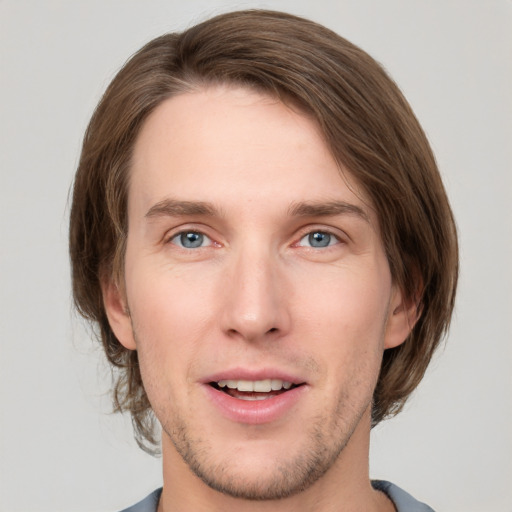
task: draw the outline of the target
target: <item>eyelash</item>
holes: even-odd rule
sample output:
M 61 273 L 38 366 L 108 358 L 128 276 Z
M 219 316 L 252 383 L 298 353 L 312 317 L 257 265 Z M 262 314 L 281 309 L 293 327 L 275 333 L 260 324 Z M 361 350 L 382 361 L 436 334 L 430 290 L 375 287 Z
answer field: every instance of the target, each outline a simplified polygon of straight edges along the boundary
M 314 250 L 321 249 L 327 249 L 339 244 L 343 243 L 342 238 L 331 231 L 324 229 L 311 229 L 303 232 L 298 240 L 291 247 L 303 247 Z M 166 242 L 172 244 L 183 250 L 190 250 L 199 249 L 212 246 L 221 246 L 202 231 L 193 229 L 179 231 L 171 235 Z M 313 245 L 315 235 L 322 235 L 316 240 L 321 244 L 327 237 L 327 241 L 326 245 Z M 186 247 L 187 240 L 183 237 L 187 237 L 192 246 Z M 304 246 L 301 242 L 306 239 L 310 243 Z M 199 238 L 199 245 L 194 246 L 194 244 Z
M 200 231 L 196 230 L 183 230 L 174 234 L 168 239 L 168 243 L 172 243 L 182 249 L 188 250 L 207 247 L 215 244 L 210 237 Z M 184 237 L 189 235 L 193 235 L 198 237 L 202 237 L 201 244 L 197 246 L 193 247 L 186 247 L 183 242 L 184 242 Z M 206 245 L 202 245 L 202 243 L 202 242 L 206 240 L 210 242 Z M 177 239 L 181 241 L 178 243 L 173 241 Z M 192 243 L 195 241 L 189 239 Z
M 312 249 L 326 249 L 335 245 L 342 243 L 342 241 L 340 237 L 330 231 L 322 229 L 315 229 L 307 232 L 302 235 L 298 241 L 293 245 L 301 247 L 308 247 Z M 311 238 L 316 235 L 320 235 L 328 238 L 327 245 L 319 245 L 317 246 L 313 245 L 313 239 Z M 307 238 L 310 244 L 306 246 L 301 245 L 301 242 Z M 318 242 L 324 242 L 323 238 L 321 238 Z

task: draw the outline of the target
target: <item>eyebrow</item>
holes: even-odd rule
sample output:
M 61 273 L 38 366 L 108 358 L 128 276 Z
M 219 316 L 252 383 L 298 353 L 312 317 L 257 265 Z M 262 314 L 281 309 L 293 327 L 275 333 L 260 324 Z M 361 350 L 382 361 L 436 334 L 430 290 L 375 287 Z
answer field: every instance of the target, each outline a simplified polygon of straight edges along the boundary
M 146 218 L 150 218 L 164 216 L 182 216 L 195 215 L 214 216 L 218 215 L 217 209 L 210 203 L 205 202 L 187 201 L 168 199 L 164 199 L 151 207 L 145 215 Z
M 368 223 L 371 223 L 369 217 L 366 211 L 359 206 L 342 201 L 329 201 L 327 202 L 300 202 L 292 204 L 289 209 L 289 214 L 292 216 L 307 217 L 319 217 L 343 215 L 350 215 L 358 217 Z
M 350 215 L 358 217 L 370 224 L 369 217 L 365 210 L 359 206 L 342 201 L 330 201 L 326 202 L 293 202 L 288 209 L 288 214 L 293 217 L 322 217 L 342 215 Z M 221 215 L 219 211 L 212 203 L 200 201 L 186 201 L 171 199 L 164 199 L 151 207 L 145 215 L 146 218 L 187 216 L 191 215 L 210 216 L 212 217 Z

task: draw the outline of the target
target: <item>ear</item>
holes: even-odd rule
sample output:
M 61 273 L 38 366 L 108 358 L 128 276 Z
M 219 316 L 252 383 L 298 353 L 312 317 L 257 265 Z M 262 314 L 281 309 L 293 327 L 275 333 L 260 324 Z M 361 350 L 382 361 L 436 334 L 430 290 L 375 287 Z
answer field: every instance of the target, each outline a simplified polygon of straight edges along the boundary
M 131 319 L 124 292 L 120 290 L 119 286 L 110 278 L 102 282 L 102 289 L 103 301 L 109 323 L 111 328 L 119 342 L 126 348 L 132 350 L 136 350 L 136 344 L 134 339 Z
M 389 308 L 386 329 L 384 345 L 385 349 L 397 347 L 405 341 L 414 327 L 420 316 L 420 312 L 417 300 L 413 297 L 405 300 L 403 292 L 398 287 L 394 286 Z

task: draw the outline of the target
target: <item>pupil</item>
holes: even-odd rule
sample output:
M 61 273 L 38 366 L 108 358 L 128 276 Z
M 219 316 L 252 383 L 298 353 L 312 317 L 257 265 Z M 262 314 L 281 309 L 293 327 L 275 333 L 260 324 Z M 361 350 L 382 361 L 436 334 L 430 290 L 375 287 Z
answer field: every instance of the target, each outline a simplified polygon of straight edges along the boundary
M 182 246 L 188 248 L 193 248 L 200 247 L 203 242 L 203 235 L 199 233 L 193 232 L 189 232 L 187 233 L 182 233 L 180 237 Z
M 309 234 L 309 242 L 312 247 L 326 247 L 329 245 L 331 236 L 327 233 L 317 232 Z

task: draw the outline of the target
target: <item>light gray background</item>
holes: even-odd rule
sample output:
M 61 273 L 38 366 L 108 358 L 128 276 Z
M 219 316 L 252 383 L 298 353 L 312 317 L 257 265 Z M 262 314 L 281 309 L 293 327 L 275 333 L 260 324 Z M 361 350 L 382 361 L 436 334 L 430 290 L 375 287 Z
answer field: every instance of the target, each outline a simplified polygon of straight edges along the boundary
M 361 46 L 383 63 L 401 86 L 420 119 L 436 152 L 460 229 L 462 270 L 456 314 L 446 348 L 437 355 L 422 385 L 401 415 L 377 428 L 373 435 L 371 476 L 390 479 L 441 511 L 467 512 L 511 511 L 512 453 L 512 299 L 511 149 L 512 145 L 512 2 L 508 0 L 372 0 L 277 0 L 268 2 L 91 0 L 84 1 L 0 0 L 1 209 L 0 510 L 13 512 L 50 511 L 114 511 L 135 502 L 161 483 L 160 462 L 134 447 L 129 419 L 109 416 L 108 371 L 86 328 L 71 312 L 67 248 L 68 195 L 84 130 L 100 94 L 124 60 L 150 38 L 233 8 L 264 6 L 304 15 L 325 24 Z

